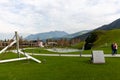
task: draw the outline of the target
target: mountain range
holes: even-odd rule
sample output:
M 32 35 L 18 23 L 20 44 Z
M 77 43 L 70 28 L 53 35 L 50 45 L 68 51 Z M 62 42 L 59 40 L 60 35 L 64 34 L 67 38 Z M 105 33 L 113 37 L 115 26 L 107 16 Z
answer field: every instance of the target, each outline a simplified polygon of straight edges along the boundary
M 104 25 L 94 30 L 109 30 L 116 29 L 120 29 L 120 19 L 118 19 L 116 20 L 111 23 L 107 25 Z
M 35 40 L 39 39 L 42 40 L 54 38 L 58 38 L 62 37 L 66 35 L 67 35 L 69 34 L 63 31 L 51 31 L 49 32 L 42 33 L 32 34 L 30 35 L 25 38 L 25 39 L 30 40 Z
M 80 38 L 81 40 L 85 40 L 93 31 L 100 30 L 109 30 L 116 29 L 120 29 L 120 19 L 118 19 L 114 21 L 109 24 L 105 25 L 102 26 L 90 31 L 91 32 L 86 33 L 82 35 L 80 35 L 76 37 L 73 38 Z
M 85 40 L 90 34 L 92 32 L 96 30 L 107 30 L 116 29 L 120 29 L 120 19 L 118 19 L 114 21 L 109 24 L 101 26 L 100 27 L 93 30 L 86 30 L 77 32 L 72 34 L 68 34 L 67 32 L 63 31 L 52 31 L 43 33 L 31 34 L 24 38 L 24 39 L 31 40 L 37 40 L 38 38 L 42 40 L 43 40 L 51 38 L 56 38 L 54 39 L 61 38 L 69 38 L 67 39 L 76 38 L 80 38 L 81 40 Z M 13 33 L 12 35 L 7 33 L 3 34 L 5 33 L 0 33 L 1 34 L 0 39 L 0 40 L 7 39 L 11 39 L 11 37 L 15 34 Z
M 78 32 L 71 34 L 69 34 L 64 31 L 53 31 L 42 33 L 32 34 L 26 37 L 25 39 L 30 40 L 37 40 L 39 37 L 40 40 L 53 39 L 65 38 L 70 39 L 76 37 L 76 36 L 84 34 L 90 31 L 91 30 L 86 30 Z
M 92 30 L 82 30 L 84 31 L 75 32 L 77 33 L 69 34 L 62 37 L 65 38 L 70 39 L 75 37 L 79 35 L 79 36 L 89 32 Z
M 53 38 L 57 39 L 58 38 L 65 38 L 69 39 L 74 38 L 80 38 L 81 40 L 85 40 L 90 34 L 92 32 L 96 30 L 105 30 L 118 29 L 120 28 L 120 19 L 118 19 L 114 21 L 109 24 L 101 26 L 93 30 L 86 30 L 78 32 L 71 34 L 69 34 L 63 31 L 53 31 L 42 33 L 32 34 L 26 37 L 25 39 L 30 40 L 37 40 L 38 38 L 42 40 Z

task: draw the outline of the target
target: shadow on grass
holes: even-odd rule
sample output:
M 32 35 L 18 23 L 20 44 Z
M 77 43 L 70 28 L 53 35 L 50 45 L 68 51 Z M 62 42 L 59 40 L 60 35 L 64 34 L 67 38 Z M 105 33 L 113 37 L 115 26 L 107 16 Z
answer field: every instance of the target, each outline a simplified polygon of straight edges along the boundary
M 108 63 L 94 63 L 90 60 L 83 60 L 85 61 L 80 61 L 81 63 L 91 65 L 106 65 Z

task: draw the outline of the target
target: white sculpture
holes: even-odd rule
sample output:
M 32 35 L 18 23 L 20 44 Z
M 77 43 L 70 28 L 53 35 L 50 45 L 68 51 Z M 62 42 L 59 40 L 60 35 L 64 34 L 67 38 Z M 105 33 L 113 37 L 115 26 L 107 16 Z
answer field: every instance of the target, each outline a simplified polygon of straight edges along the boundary
M 16 31 L 15 34 L 16 39 L 10 44 L 4 48 L 0 51 L 0 55 L 2 53 L 14 44 L 16 43 L 17 48 L 16 46 L 17 50 L 16 50 L 20 57 L 20 54 L 25 55 L 23 56 L 27 56 L 22 58 L 18 57 L 20 58 L 10 59 L 4 60 L 0 60 L 0 63 L 8 62 L 21 60 L 30 59 L 31 59 L 39 63 L 41 63 L 41 61 L 31 56 L 26 53 L 22 52 L 19 48 L 19 37 L 17 33 Z

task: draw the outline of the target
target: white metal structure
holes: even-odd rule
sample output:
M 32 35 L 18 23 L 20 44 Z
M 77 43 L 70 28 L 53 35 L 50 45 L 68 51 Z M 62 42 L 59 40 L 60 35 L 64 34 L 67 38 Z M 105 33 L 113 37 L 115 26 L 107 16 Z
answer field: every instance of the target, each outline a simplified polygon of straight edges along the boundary
M 31 59 L 39 63 L 41 63 L 41 61 L 31 56 L 26 53 L 22 52 L 19 48 L 19 37 L 16 31 L 15 33 L 16 39 L 10 44 L 4 48 L 0 51 L 0 55 L 2 53 L 14 44 L 16 43 L 17 53 L 19 54 L 19 58 L 11 59 L 4 60 L 0 60 L 0 63 L 8 62 L 21 60 L 30 59 Z M 20 58 L 20 54 L 24 55 L 25 56 L 27 57 Z

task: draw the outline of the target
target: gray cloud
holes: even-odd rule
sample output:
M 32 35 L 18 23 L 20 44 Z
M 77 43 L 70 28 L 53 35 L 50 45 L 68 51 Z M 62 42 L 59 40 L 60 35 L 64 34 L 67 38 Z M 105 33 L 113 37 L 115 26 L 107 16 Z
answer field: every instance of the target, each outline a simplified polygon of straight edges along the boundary
M 45 32 L 53 30 L 63 30 L 67 32 L 71 33 L 87 29 L 93 29 L 105 24 L 107 24 L 119 18 L 120 14 L 120 10 L 119 5 L 120 7 L 120 1 L 118 0 L 3 0 L 5 1 L 0 1 L 0 22 L 2 27 L 3 25 L 3 28 L 1 28 L 0 32 L 12 32 L 15 30 L 19 31 L 23 33 L 30 33 Z M 11 30 L 8 29 L 10 26 Z

